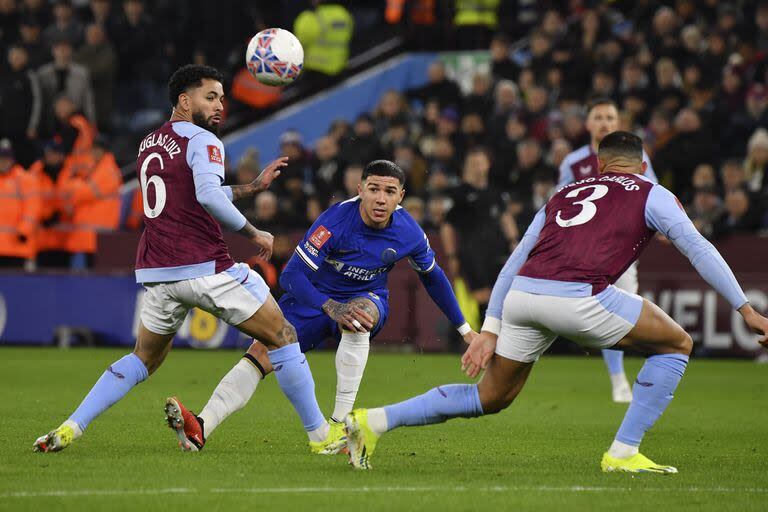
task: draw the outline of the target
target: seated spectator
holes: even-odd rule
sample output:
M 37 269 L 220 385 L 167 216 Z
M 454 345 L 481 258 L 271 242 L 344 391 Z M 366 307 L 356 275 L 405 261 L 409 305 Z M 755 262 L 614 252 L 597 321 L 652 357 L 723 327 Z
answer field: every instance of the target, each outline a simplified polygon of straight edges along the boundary
M 316 143 L 314 154 L 311 163 L 312 172 L 317 193 L 322 202 L 326 203 L 335 190 L 339 189 L 343 178 L 343 163 L 339 157 L 339 146 L 335 138 L 329 135 L 321 137 Z
M 423 86 L 407 90 L 404 96 L 409 100 L 416 100 L 424 104 L 429 100 L 436 100 L 441 108 L 451 106 L 458 107 L 461 101 L 461 93 L 458 86 L 451 80 L 447 78 L 445 66 L 441 61 L 437 60 L 430 64 L 427 71 L 427 83 Z
M 749 189 L 752 193 L 758 193 L 764 196 L 768 193 L 768 131 L 764 128 L 758 128 L 750 138 L 747 146 L 748 150 L 747 157 L 744 163 L 744 168 Z
M 742 163 L 736 159 L 727 159 L 722 165 L 720 171 L 720 175 L 725 195 L 734 190 L 746 189 L 748 185 L 747 177 Z
M 50 48 L 46 46 L 42 39 L 41 19 L 35 15 L 27 14 L 21 17 L 19 28 L 20 32 L 20 37 L 19 44 L 26 49 L 29 57 L 29 68 L 35 71 L 50 60 Z
M 0 75 L 0 135 L 7 137 L 10 141 L 16 159 L 22 166 L 27 167 L 38 157 L 37 138 L 42 106 L 42 102 L 37 75 L 28 67 L 28 53 L 24 46 L 15 43 L 8 49 L 8 59 L 9 67 L 8 71 Z
M 426 162 L 413 145 L 408 143 L 404 143 L 395 147 L 393 157 L 393 161 L 404 171 L 406 178 L 406 182 L 405 187 L 409 195 L 422 195 L 425 193 L 427 184 L 427 167 Z
M 493 100 L 491 97 L 491 92 L 492 80 L 490 75 L 486 73 L 477 73 L 473 76 L 472 83 L 472 88 L 469 94 L 464 97 L 462 104 L 462 110 L 465 114 L 470 112 L 479 114 L 483 119 L 487 119 L 493 109 Z
M 402 206 L 414 219 L 420 226 L 424 226 L 426 216 L 424 200 L 416 196 L 408 196 L 402 201 Z
M 425 222 L 422 226 L 425 231 L 437 231 L 445 220 L 448 209 L 449 200 L 445 196 L 439 195 L 432 195 L 427 202 L 427 209 Z
M 509 189 L 526 197 L 532 190 L 534 175 L 550 175 L 554 181 L 557 175 L 557 171 L 552 167 L 546 164 L 543 158 L 542 148 L 537 140 L 529 138 L 520 142 L 517 147 L 517 164 L 507 176 Z
M 693 223 L 700 233 L 707 238 L 712 238 L 714 235 L 714 227 L 722 215 L 724 210 L 722 205 L 722 201 L 715 187 L 711 185 L 705 185 L 694 189 L 691 202 L 686 210 Z
M 260 229 L 273 233 L 284 231 L 285 226 L 281 221 L 281 217 L 279 209 L 279 201 L 277 195 L 270 191 L 266 190 L 256 195 L 255 199 L 252 199 L 254 208 L 246 212 L 245 216 L 249 221 Z
M 91 24 L 85 30 L 85 43 L 79 48 L 74 57 L 74 61 L 82 65 L 88 70 L 93 90 L 97 124 L 102 131 L 108 131 L 111 124 L 115 79 L 118 67 L 116 51 L 107 39 L 105 30 L 101 25 Z
M 393 90 L 389 90 L 383 94 L 374 113 L 375 125 L 377 134 L 382 135 L 389 129 L 392 120 L 405 118 L 408 119 L 408 106 L 404 97 L 400 92 Z
M 761 213 L 757 205 L 753 203 L 747 190 L 740 188 L 727 191 L 725 198 L 725 211 L 713 227 L 713 236 L 717 238 L 727 236 L 738 233 L 754 233 L 761 227 Z
M 497 34 L 491 41 L 490 45 L 491 67 L 491 72 L 494 79 L 498 81 L 505 80 L 516 81 L 521 68 L 511 59 L 511 45 L 509 39 L 503 34 Z
M 350 138 L 343 140 L 340 152 L 340 159 L 346 162 L 366 162 L 379 158 L 381 153 L 381 148 L 380 143 L 375 131 L 375 125 L 372 116 L 366 112 L 358 116 L 354 123 L 351 136 Z

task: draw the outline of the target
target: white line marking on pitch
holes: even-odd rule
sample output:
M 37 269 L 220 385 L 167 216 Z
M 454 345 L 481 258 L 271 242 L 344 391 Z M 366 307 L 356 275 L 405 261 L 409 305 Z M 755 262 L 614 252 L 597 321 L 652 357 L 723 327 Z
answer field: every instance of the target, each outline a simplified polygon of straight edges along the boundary
M 315 494 L 348 492 L 363 493 L 385 493 L 460 492 L 561 492 L 570 493 L 593 492 L 621 492 L 636 491 L 659 492 L 722 493 L 739 493 L 768 494 L 768 488 L 688 487 L 681 488 L 667 487 L 640 487 L 576 486 L 527 486 L 441 487 L 393 486 L 365 487 L 308 487 L 260 488 L 218 488 L 204 489 L 182 488 L 138 489 L 105 489 L 79 490 L 21 491 L 0 493 L 0 499 L 18 498 L 111 496 L 159 495 L 166 494 L 227 494 L 232 493 Z

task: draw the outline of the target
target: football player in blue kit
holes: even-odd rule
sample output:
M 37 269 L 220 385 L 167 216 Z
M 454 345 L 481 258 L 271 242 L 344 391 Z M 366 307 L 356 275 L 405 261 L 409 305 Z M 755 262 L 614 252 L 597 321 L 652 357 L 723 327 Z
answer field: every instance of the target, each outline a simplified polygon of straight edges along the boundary
M 399 204 L 404 196 L 404 173 L 395 163 L 385 160 L 375 160 L 365 167 L 356 197 L 334 205 L 320 216 L 302 239 L 280 277 L 280 284 L 287 291 L 278 303 L 287 320 L 296 328 L 302 351 L 312 350 L 331 337 L 339 340 L 335 359 L 337 380 L 335 408 L 331 416 L 331 432 L 343 441 L 345 437 L 343 419 L 352 410 L 367 361 L 371 338 L 380 331 L 389 314 L 387 277 L 397 261 L 406 257 L 431 297 L 468 343 L 477 335 L 465 320 L 446 275 L 435 260 L 435 255 L 422 228 Z M 281 369 L 270 364 L 265 347 L 256 339 L 243 358 L 225 375 L 200 413 L 196 415 L 185 408 L 177 397 L 169 397 L 166 403 L 166 414 L 183 450 L 196 451 L 202 448 L 206 439 L 226 417 L 245 406 L 254 393 L 259 382 L 270 373 Z M 318 445 L 317 454 L 337 453 L 345 448 L 345 442 Z

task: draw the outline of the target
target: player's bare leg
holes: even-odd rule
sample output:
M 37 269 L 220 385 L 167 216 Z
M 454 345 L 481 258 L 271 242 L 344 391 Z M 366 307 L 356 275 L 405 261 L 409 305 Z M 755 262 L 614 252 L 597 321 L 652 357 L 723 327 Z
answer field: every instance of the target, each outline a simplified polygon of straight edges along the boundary
M 113 363 L 103 374 L 73 414 L 59 427 L 36 440 L 32 449 L 41 452 L 61 451 L 78 438 L 92 421 L 112 405 L 121 399 L 136 385 L 143 381 L 161 365 L 170 350 L 173 334 L 160 334 L 151 332 L 141 322 L 134 352 Z
M 640 316 L 635 326 L 625 338 L 619 342 L 618 347 L 630 347 L 650 355 L 636 378 L 632 401 L 612 445 L 604 455 L 601 464 L 603 471 L 644 472 L 667 474 L 677 473 L 677 469 L 671 466 L 658 465 L 639 453 L 639 446 L 646 431 L 652 427 L 672 400 L 674 393 L 687 365 L 692 348 L 692 338 L 671 318 L 660 308 L 648 300 L 644 300 Z

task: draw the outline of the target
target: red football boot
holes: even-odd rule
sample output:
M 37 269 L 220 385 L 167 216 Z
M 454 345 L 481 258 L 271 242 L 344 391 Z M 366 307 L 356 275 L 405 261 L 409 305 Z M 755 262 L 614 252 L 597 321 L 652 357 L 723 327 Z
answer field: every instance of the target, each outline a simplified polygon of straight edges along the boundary
M 202 423 L 196 415 L 184 407 L 177 397 L 170 397 L 166 399 L 165 411 L 166 417 L 169 427 L 175 431 L 182 450 L 195 452 L 200 451 L 204 447 L 205 441 L 203 432 Z

